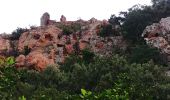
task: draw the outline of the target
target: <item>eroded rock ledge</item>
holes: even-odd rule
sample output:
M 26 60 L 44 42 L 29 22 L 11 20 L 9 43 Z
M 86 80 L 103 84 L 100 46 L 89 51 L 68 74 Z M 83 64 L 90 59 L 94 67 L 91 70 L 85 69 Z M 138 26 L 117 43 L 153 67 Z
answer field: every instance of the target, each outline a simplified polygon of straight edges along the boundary
M 55 64 L 59 62 L 64 62 L 65 58 L 70 54 L 75 52 L 79 52 L 84 49 L 88 48 L 89 49 L 97 54 L 104 55 L 110 55 L 112 52 L 113 46 L 117 46 L 121 48 L 125 48 L 125 43 L 122 36 L 121 35 L 117 36 L 102 37 L 98 35 L 100 31 L 102 26 L 110 25 L 109 24 L 107 20 L 100 21 L 94 18 L 90 19 L 89 21 L 85 21 L 81 19 L 76 21 L 67 21 L 65 16 L 61 15 L 60 22 L 56 22 L 56 21 L 50 19 L 50 15 L 48 13 L 44 13 L 41 18 L 40 21 L 41 26 L 30 29 L 26 32 L 25 32 L 20 36 L 19 40 L 12 41 L 13 42 L 15 42 L 15 48 L 18 50 L 19 54 L 16 58 L 16 67 L 21 68 L 19 67 L 23 67 L 32 68 L 37 70 L 41 70 L 46 69 L 47 65 L 51 65 Z M 4 36 L 0 36 L 0 43 L 1 47 L 0 51 L 6 50 L 8 51 L 12 50 L 10 42 L 11 42 L 10 38 L 4 38 Z M 71 27 L 71 34 L 65 30 L 69 27 Z M 23 53 L 27 51 L 27 54 Z

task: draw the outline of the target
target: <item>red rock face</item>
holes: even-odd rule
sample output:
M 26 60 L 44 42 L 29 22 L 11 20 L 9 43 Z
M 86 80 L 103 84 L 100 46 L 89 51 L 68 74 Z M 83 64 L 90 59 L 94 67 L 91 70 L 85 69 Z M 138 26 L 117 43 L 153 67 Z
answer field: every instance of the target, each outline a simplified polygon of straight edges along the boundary
M 25 66 L 25 61 L 26 63 L 25 59 L 26 59 L 24 55 L 19 55 L 16 59 L 16 64 L 17 68 L 20 68 Z
M 83 41 L 82 40 L 79 44 L 80 50 L 84 50 L 84 49 L 88 48 L 89 44 L 87 42 Z
M 162 20 L 158 23 L 154 23 L 151 25 L 146 27 L 145 30 L 144 30 L 142 35 L 145 39 L 148 44 L 158 48 L 161 50 L 162 50 L 162 52 L 169 54 L 170 54 L 170 51 L 166 48 L 169 48 L 170 44 L 169 38 L 170 36 L 170 17 L 165 18 L 161 19 Z
M 69 44 L 65 46 L 66 50 L 67 53 L 70 54 L 74 52 L 73 45 L 71 44 Z
M 19 52 L 23 52 L 24 51 L 24 47 L 27 46 L 31 49 L 43 48 L 44 47 L 50 45 L 57 44 L 58 40 L 58 34 L 62 32 L 61 31 L 59 28 L 53 26 L 49 26 L 44 29 L 40 27 L 34 30 L 30 30 L 29 32 L 26 32 L 22 34 L 19 40 L 18 47 Z
M 18 48 L 19 52 L 25 52 L 25 47 L 28 47 L 31 51 L 26 57 L 25 61 L 28 62 L 24 65 L 27 67 L 32 68 L 38 70 L 43 70 L 47 65 L 54 64 L 55 57 L 55 53 L 57 49 L 57 44 L 59 40 L 58 38 L 58 34 L 62 33 L 60 32 L 62 31 L 58 28 L 54 26 L 48 26 L 44 28 L 39 27 L 39 28 L 32 30 L 31 30 L 28 32 L 23 33 L 19 40 L 18 44 Z M 17 61 L 17 67 L 19 67 L 24 63 L 19 59 L 22 57 L 19 57 Z
M 3 54 L 3 53 L 9 52 L 11 47 L 10 45 L 10 41 L 6 39 L 5 39 L 0 36 L 0 54 L 4 55 Z
M 142 34 L 142 35 L 145 39 L 147 44 L 154 47 L 158 48 L 158 49 L 162 51 L 160 52 L 167 56 L 167 61 L 166 61 L 169 67 L 170 65 L 170 17 L 166 17 L 168 18 L 162 18 L 159 23 L 154 23 L 151 25 L 146 27 Z
M 20 68 L 21 67 L 25 67 L 35 69 L 41 71 L 45 69 L 48 65 L 51 65 L 59 62 L 63 62 L 65 59 L 65 57 L 72 53 L 77 52 L 79 53 L 82 50 L 88 48 L 97 54 L 104 55 L 110 55 L 112 48 L 113 45 L 119 45 L 122 43 L 123 39 L 119 37 L 115 37 L 105 38 L 98 36 L 96 31 L 100 28 L 99 26 L 103 25 L 104 22 L 96 20 L 97 19 L 93 18 L 89 21 L 83 21 L 67 22 L 65 17 L 61 15 L 61 22 L 57 22 L 50 20 L 48 14 L 44 14 L 41 19 L 42 23 L 42 26 L 31 29 L 27 32 L 24 33 L 20 36 L 17 47 L 18 47 L 18 51 L 23 54 L 23 53 L 27 52 L 26 55 L 19 55 L 16 59 L 16 67 Z M 58 28 L 59 26 L 64 24 L 67 25 L 71 25 L 75 23 L 81 24 L 80 25 L 82 29 L 83 26 L 83 29 L 81 33 L 79 30 L 69 35 L 63 35 L 62 30 L 63 29 Z M 0 45 L 1 47 L 0 52 L 3 47 L 3 49 L 10 48 L 9 41 L 0 38 Z
M 54 63 L 54 59 L 51 59 L 44 55 L 42 54 L 44 53 L 37 51 L 33 51 L 35 52 L 31 52 L 28 56 L 27 55 L 25 60 L 28 61 L 26 63 L 27 67 L 29 67 L 37 70 L 40 71 L 44 70 L 47 66 L 48 65 L 53 65 Z

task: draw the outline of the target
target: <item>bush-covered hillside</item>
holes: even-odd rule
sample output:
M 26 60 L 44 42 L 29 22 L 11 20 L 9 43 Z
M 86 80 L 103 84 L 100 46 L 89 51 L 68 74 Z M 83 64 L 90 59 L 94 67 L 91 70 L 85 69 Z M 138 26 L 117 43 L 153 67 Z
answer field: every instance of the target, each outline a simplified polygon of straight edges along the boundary
M 120 35 L 111 29 L 113 25 L 118 25 L 122 28 L 119 29 L 126 40 L 127 44 L 127 49 L 123 50 L 117 47 L 113 47 L 112 54 L 108 56 L 104 56 L 98 55 L 88 50 L 84 50 L 70 54 L 63 63 L 57 63 L 54 65 L 49 65 L 45 70 L 41 71 L 31 70 L 19 68 L 17 69 L 15 66 L 15 57 L 0 57 L 0 99 L 3 100 L 170 100 L 170 78 L 167 74 L 167 70 L 168 68 L 166 63 L 163 59 L 163 56 L 158 49 L 147 46 L 144 40 L 141 35 L 146 26 L 159 21 L 161 18 L 170 16 L 170 0 L 152 0 L 152 6 L 138 5 L 131 8 L 126 12 L 121 12 L 119 16 L 112 15 L 109 20 L 110 26 L 102 27 L 99 33 L 103 37 L 107 37 L 113 35 L 115 36 Z M 63 28 L 63 32 L 67 35 L 71 34 L 77 31 L 81 31 L 79 24 L 76 24 L 71 26 L 60 26 Z M 23 32 L 27 31 L 27 29 L 20 29 L 20 28 L 12 33 L 12 40 L 17 40 Z M 31 51 L 27 47 L 24 53 L 26 55 Z
M 72 55 L 69 57 L 63 65 L 58 65 L 49 67 L 42 72 L 38 72 L 34 70 L 17 70 L 12 66 L 11 62 L 8 61 L 4 67 L 0 68 L 0 98 L 3 99 L 12 100 L 21 98 L 25 98 L 29 100 L 45 100 L 83 100 L 81 99 L 88 100 L 131 100 L 136 99 L 140 100 L 149 99 L 154 99 L 152 100 L 159 99 L 164 100 L 168 98 L 170 90 L 169 85 L 169 81 L 170 83 L 169 77 L 165 76 L 165 73 L 162 66 L 155 65 L 152 60 L 147 63 L 139 64 L 135 63 L 131 64 L 122 56 L 116 54 L 109 58 L 94 56 L 88 56 L 89 61 L 85 60 L 87 56 L 85 54 L 83 57 Z

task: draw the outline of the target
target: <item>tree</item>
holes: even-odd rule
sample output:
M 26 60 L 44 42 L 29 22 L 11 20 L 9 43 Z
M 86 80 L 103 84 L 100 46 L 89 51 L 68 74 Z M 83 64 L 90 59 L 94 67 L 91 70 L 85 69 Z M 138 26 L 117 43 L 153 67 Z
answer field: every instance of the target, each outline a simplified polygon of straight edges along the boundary
M 22 33 L 27 32 L 29 30 L 26 28 L 17 28 L 16 30 L 12 32 L 11 40 L 19 40 L 19 36 L 20 37 Z

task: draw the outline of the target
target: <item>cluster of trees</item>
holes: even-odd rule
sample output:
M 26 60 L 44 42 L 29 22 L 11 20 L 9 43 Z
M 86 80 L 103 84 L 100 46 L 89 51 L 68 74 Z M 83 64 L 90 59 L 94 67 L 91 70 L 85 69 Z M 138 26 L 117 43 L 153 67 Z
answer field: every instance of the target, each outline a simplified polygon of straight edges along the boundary
M 72 55 L 68 58 L 67 58 L 65 63 L 60 65 L 48 67 L 47 69 L 42 72 L 38 72 L 34 70 L 23 70 L 25 69 L 18 70 L 14 68 L 11 64 L 8 64 L 4 67 L 0 68 L 0 99 L 10 99 L 14 100 L 20 98 L 24 98 L 34 100 L 45 99 L 45 100 L 49 99 L 54 100 L 82 100 L 82 99 L 86 100 L 90 99 L 95 100 L 127 100 L 136 99 L 140 100 L 151 99 L 155 100 L 159 99 L 164 100 L 168 99 L 170 90 L 169 84 L 170 80 L 168 76 L 165 75 L 164 67 L 156 65 L 151 61 L 147 63 L 139 64 L 135 63 L 131 64 L 127 61 L 125 57 L 116 54 L 110 57 L 102 57 L 94 55 L 90 52 L 86 51 L 85 55 L 80 56 L 76 55 Z M 86 59 L 90 59 L 87 63 Z
M 114 100 L 165 100 L 170 99 L 170 77 L 167 76 L 163 61 L 161 61 L 161 56 L 159 50 L 150 47 L 146 45 L 141 36 L 142 32 L 146 26 L 158 21 L 162 18 L 170 15 L 170 1 L 166 0 L 152 0 L 153 4 L 150 6 L 144 6 L 138 5 L 131 8 L 126 12 L 121 12 L 119 17 L 112 15 L 109 21 L 112 25 L 120 25 L 122 33 L 129 44 L 128 45 L 127 50 L 123 51 L 115 47 L 113 50 L 113 55 L 110 55 L 110 57 L 99 56 L 87 50 L 82 51 L 81 55 L 73 54 L 69 56 L 63 64 L 52 66 L 47 67 L 44 71 L 40 72 L 33 70 L 29 70 L 21 69 L 19 70 L 14 67 L 14 58 L 0 58 L 0 99 L 5 100 L 47 100 Z M 60 26 L 63 28 L 63 32 L 68 35 L 74 32 L 74 31 L 81 30 L 80 24 L 75 24 L 70 26 Z M 101 35 L 105 36 L 109 36 L 113 33 L 112 30 L 112 26 L 106 26 L 101 29 Z M 13 34 L 13 40 L 17 40 L 23 32 L 28 31 L 24 29 L 17 29 Z M 25 53 L 27 54 L 27 50 Z
M 166 65 L 166 59 L 163 58 L 165 58 L 164 55 L 163 55 L 159 53 L 160 51 L 154 48 L 149 47 L 146 43 L 141 35 L 142 35 L 143 31 L 146 27 L 147 26 L 160 21 L 162 17 L 163 18 L 168 17 L 170 16 L 170 1 L 168 0 L 150 0 L 152 1 L 152 5 L 136 5 L 131 8 L 128 9 L 128 11 L 122 12 L 120 12 L 119 16 L 112 15 L 109 20 L 109 22 L 113 25 L 120 25 L 121 27 L 121 32 L 128 44 L 128 48 L 125 54 L 126 54 L 127 57 L 130 58 L 131 62 L 143 63 L 149 60 L 149 59 L 153 59 L 155 63 L 163 65 Z M 163 59 L 165 60 L 162 60 Z
M 120 36 L 122 34 L 119 33 L 119 29 L 115 29 L 113 28 L 114 26 L 110 24 L 109 25 L 105 25 L 100 27 L 101 28 L 99 34 L 99 36 L 103 37 L 114 36 Z
M 143 41 L 143 37 L 142 39 L 141 35 L 146 26 L 151 24 L 155 22 L 159 22 L 161 18 L 164 18 L 170 16 L 170 1 L 168 0 L 150 0 L 152 1 L 152 5 L 149 6 L 145 5 L 136 5 L 131 8 L 127 11 L 123 12 L 120 12 L 119 16 L 112 15 L 109 20 L 110 23 L 113 24 L 118 24 L 122 26 L 122 32 L 125 38 L 132 42 L 132 43 L 141 42 Z

